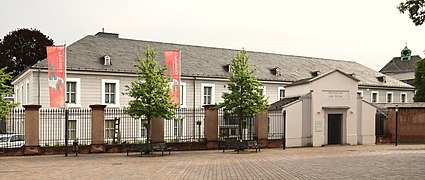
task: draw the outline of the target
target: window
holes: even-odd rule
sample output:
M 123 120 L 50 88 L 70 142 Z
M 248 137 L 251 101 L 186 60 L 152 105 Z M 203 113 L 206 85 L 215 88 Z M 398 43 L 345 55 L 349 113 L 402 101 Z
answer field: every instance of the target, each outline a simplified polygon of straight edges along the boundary
M 78 107 L 82 106 L 80 104 L 80 78 L 67 78 L 66 87 L 65 101 L 67 102 L 67 106 L 70 107 Z
M 68 123 L 68 139 L 75 140 L 76 138 L 76 120 L 69 120 Z
M 176 137 L 180 137 L 182 136 L 183 128 L 183 119 L 178 119 L 174 120 L 174 136 Z
M 29 98 L 29 82 L 27 82 L 26 85 L 26 104 L 28 104 Z
M 180 108 L 186 108 L 186 84 L 185 82 L 181 82 L 180 85 Z
M 387 92 L 386 101 L 388 103 L 392 103 L 393 101 L 393 93 L 391 92 Z
M 146 121 L 140 121 L 142 122 L 141 125 L 141 130 L 140 128 L 141 132 L 140 133 L 141 137 L 146 137 L 147 136 L 147 132 L 146 125 L 148 124 L 143 124 L 148 122 Z
M 105 83 L 105 101 L 103 101 L 107 104 L 115 104 L 115 94 L 116 94 L 115 90 L 116 84 L 114 83 Z
M 378 92 L 376 91 L 372 91 L 371 96 L 371 102 L 374 103 L 378 103 L 379 99 L 378 101 Z
M 67 82 L 67 84 L 66 91 L 67 89 L 66 96 L 66 102 L 70 104 L 76 104 L 76 82 Z
M 406 103 L 407 101 L 407 93 L 401 93 L 400 96 L 400 102 L 402 103 Z
M 20 102 L 19 101 L 19 88 L 16 88 L 15 91 L 15 95 L 16 99 L 15 97 L 14 101 L 16 103 Z
M 260 92 L 260 94 L 265 96 L 266 94 L 266 87 L 264 86 L 259 86 L 260 90 L 259 94 Z
M 21 92 L 20 102 L 23 104 L 24 96 L 24 87 L 22 84 L 21 89 L 20 93 Z
M 106 104 L 108 108 L 109 107 L 119 107 L 120 103 L 119 102 L 119 80 L 108 80 L 102 79 L 102 99 L 102 104 Z
M 283 87 L 278 87 L 278 100 L 280 100 L 284 98 L 285 96 L 285 88 Z
M 112 120 L 106 120 L 105 123 L 105 135 L 107 139 L 113 139 L 114 135 L 114 128 L 115 120 L 111 119 Z
M 357 91 L 357 95 L 361 97 L 362 100 L 363 98 L 363 91 Z
M 202 101 L 202 105 L 206 105 L 213 104 L 216 102 L 214 101 L 215 85 L 213 84 L 206 84 L 202 83 L 201 85 L 202 89 L 201 93 Z

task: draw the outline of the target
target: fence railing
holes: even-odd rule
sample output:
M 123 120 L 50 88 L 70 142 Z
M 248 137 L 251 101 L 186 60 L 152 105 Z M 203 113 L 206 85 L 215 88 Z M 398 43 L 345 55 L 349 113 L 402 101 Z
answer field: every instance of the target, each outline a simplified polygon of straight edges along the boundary
M 194 109 L 176 109 L 176 118 L 171 120 L 164 120 L 164 140 L 167 142 L 197 142 L 201 141 L 205 138 L 204 127 L 205 121 L 205 116 L 204 109 L 200 108 Z
M 222 109 L 221 108 L 218 112 L 218 138 L 221 142 L 222 141 L 226 139 L 236 139 L 240 140 L 242 136 L 242 140 L 253 140 L 257 138 L 255 132 L 255 118 L 253 117 L 242 117 L 243 121 L 244 122 L 240 122 L 240 116 L 236 114 L 233 114 Z M 239 126 L 243 126 L 240 129 Z
M 25 109 L 21 108 L 17 108 L 15 109 L 11 109 L 6 119 L 0 119 L 0 148 L 17 148 L 22 147 L 25 143 L 24 133 L 25 131 Z
M 119 119 L 119 133 L 116 142 L 118 144 L 126 143 L 129 144 L 146 143 L 146 128 L 140 119 L 133 118 L 127 114 L 123 108 L 106 108 L 105 111 L 105 131 L 104 135 L 105 144 L 113 144 L 114 137 L 114 133 L 115 119 Z
M 284 136 L 285 134 L 284 117 L 285 119 L 284 115 L 281 110 L 278 110 L 274 111 L 268 111 L 268 139 L 282 139 Z
M 90 145 L 92 141 L 92 109 L 87 109 L 73 108 L 69 109 L 69 114 L 68 129 L 65 131 L 65 109 L 39 109 L 40 114 L 39 139 L 40 146 L 65 146 L 65 132 L 68 134 L 70 144 L 77 139 L 80 145 Z M 105 111 L 105 125 L 104 142 L 107 144 L 113 144 L 113 139 L 118 144 L 145 143 L 147 130 L 142 120 L 133 118 L 126 113 L 125 109 L 121 108 L 107 108 Z M 164 138 L 165 142 L 199 142 L 204 140 L 205 136 L 204 128 L 205 122 L 205 110 L 201 108 L 195 109 L 177 109 L 175 118 L 170 120 L 164 120 Z M 219 140 L 232 139 L 240 139 L 240 133 L 243 140 L 252 140 L 257 138 L 255 131 L 255 117 L 243 117 L 244 121 L 240 124 L 240 116 L 219 109 L 218 114 L 218 136 Z M 7 119 L 0 122 L 0 134 L 25 134 L 24 130 L 25 114 L 25 109 L 12 109 Z M 281 111 L 268 111 L 268 139 L 282 139 L 284 136 L 284 116 Z M 115 136 L 115 119 L 119 119 L 118 137 Z M 11 147 L 11 145 L 3 145 L 7 147 Z M 241 131 L 239 127 L 241 124 Z
M 65 146 L 65 109 L 40 109 L 40 146 Z M 91 126 L 92 124 L 91 109 L 80 109 L 69 109 L 68 122 L 68 130 L 66 131 L 68 134 L 69 145 L 72 144 L 73 140 L 78 140 L 79 144 L 84 145 L 91 144 Z

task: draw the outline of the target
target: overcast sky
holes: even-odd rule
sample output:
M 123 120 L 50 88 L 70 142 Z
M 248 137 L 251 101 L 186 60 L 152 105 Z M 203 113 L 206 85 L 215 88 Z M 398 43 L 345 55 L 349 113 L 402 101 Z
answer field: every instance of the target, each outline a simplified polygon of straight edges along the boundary
M 265 0 L 261 1 L 225 0 L 204 1 L 198 0 L 172 0 L 166 1 L 154 0 L 78 0 L 68 1 L 46 0 L 10 0 L 1 2 L 0 11 L 0 38 L 16 28 L 36 28 L 52 38 L 56 44 L 72 43 L 87 35 L 93 35 L 105 28 L 106 32 L 119 33 L 120 37 L 125 38 L 206 46 L 236 49 L 244 48 L 249 51 L 255 51 L 343 60 L 355 61 L 379 71 L 389 60 L 399 55 L 406 42 L 413 54 L 424 57 L 425 43 L 425 26 L 416 28 L 406 14 L 400 14 L 396 7 L 402 0 L 306 0 L 302 1 L 292 0 Z

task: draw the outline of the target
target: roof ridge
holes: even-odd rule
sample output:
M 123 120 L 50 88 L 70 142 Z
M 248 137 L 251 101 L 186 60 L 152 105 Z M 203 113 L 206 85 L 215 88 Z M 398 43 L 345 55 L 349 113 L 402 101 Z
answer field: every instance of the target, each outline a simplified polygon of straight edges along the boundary
M 147 42 L 172 45 L 186 46 L 190 47 L 207 48 L 223 50 L 237 51 L 241 51 L 239 49 L 235 49 L 218 47 L 207 46 L 199 45 L 184 44 L 180 43 L 164 42 L 149 40 L 130 39 L 128 38 L 113 38 L 101 37 L 93 35 L 88 35 L 85 37 L 89 36 L 97 38 L 103 38 L 112 39 L 125 40 L 143 42 Z M 356 62 L 355 61 L 349 60 L 333 59 L 330 59 L 318 57 L 304 56 L 296 55 L 284 54 L 269 52 L 263 52 L 257 51 L 253 50 L 255 51 L 248 51 L 246 52 L 252 53 L 267 54 L 272 55 L 276 55 L 294 57 L 303 58 L 319 60 L 334 61 L 352 62 Z

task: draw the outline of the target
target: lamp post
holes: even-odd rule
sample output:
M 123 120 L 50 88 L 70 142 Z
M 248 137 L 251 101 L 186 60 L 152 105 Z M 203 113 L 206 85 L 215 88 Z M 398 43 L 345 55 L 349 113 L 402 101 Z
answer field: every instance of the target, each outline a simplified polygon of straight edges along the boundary
M 202 123 L 199 119 L 198 121 L 196 121 L 197 126 L 198 124 L 198 135 L 199 133 L 198 138 L 198 142 L 201 142 L 201 125 Z
M 395 140 L 395 146 L 398 146 L 398 105 L 396 105 L 395 114 L 395 137 L 396 135 Z

